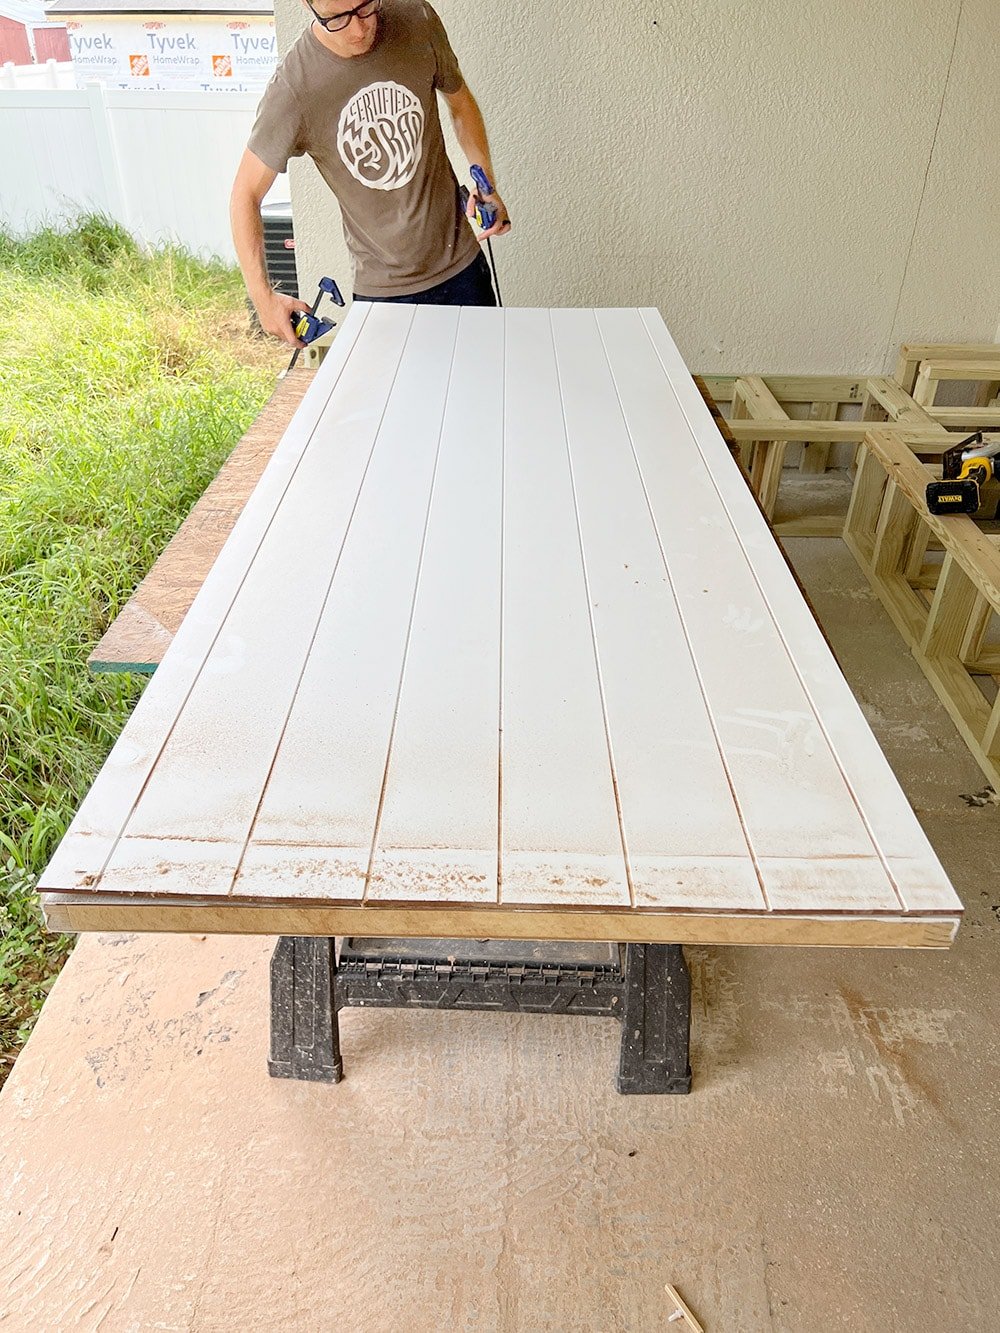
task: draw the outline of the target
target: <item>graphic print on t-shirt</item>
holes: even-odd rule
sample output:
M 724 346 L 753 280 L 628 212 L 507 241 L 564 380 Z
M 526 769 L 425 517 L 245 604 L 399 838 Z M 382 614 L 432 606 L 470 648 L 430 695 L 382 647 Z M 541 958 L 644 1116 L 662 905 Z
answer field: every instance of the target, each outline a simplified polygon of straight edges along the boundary
M 423 147 L 424 111 L 421 102 L 411 90 L 393 81 L 380 81 L 360 90 L 344 107 L 339 120 L 337 142 L 341 157 L 353 176 L 367 187 L 380 190 L 400 189 L 413 179 L 421 159 Z

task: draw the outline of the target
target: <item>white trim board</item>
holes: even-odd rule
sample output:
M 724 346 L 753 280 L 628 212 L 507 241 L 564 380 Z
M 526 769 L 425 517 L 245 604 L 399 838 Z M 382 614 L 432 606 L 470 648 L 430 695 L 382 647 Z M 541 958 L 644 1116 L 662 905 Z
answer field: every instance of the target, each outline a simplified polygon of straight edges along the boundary
M 135 920 L 125 928 L 189 929 L 193 911 L 221 931 L 291 912 L 373 925 L 366 933 L 418 933 L 414 912 L 445 913 L 451 935 L 522 934 L 531 913 L 569 917 L 594 938 L 661 939 L 723 919 L 725 937 L 765 942 L 826 942 L 858 942 L 861 923 L 876 922 L 889 943 L 950 939 L 962 910 L 656 311 L 490 310 L 357 304 L 182 626 L 39 885 L 53 920 Z

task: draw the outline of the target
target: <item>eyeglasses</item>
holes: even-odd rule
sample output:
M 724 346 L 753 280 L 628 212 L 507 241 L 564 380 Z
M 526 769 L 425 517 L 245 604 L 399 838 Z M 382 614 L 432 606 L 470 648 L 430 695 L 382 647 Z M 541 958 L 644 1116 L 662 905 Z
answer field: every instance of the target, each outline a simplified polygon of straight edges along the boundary
M 381 10 L 383 0 L 366 0 L 352 9 L 332 15 L 328 18 L 324 18 L 316 11 L 311 2 L 307 0 L 309 7 L 319 24 L 327 31 L 334 32 L 346 29 L 354 17 L 365 19 L 371 17 Z

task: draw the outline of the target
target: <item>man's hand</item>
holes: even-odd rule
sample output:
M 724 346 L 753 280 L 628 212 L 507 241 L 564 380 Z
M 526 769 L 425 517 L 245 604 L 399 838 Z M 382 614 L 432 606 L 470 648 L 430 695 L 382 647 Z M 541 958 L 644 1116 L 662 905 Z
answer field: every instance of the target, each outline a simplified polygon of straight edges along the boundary
M 244 153 L 234 181 L 230 207 L 234 244 L 249 296 L 254 303 L 262 329 L 292 347 L 301 348 L 306 345 L 293 334 L 291 315 L 310 308 L 301 301 L 278 292 L 271 287 L 265 259 L 263 228 L 260 211 L 262 201 L 278 174 L 247 149 Z
M 255 305 L 261 325 L 265 332 L 282 340 L 292 347 L 302 348 L 307 345 L 296 337 L 293 330 L 291 320 L 292 315 L 309 308 L 301 301 L 276 291 L 272 290 Z
M 464 83 L 456 92 L 443 94 L 451 115 L 457 140 L 469 163 L 479 164 L 489 183 L 495 183 L 487 135 L 481 112 L 471 90 Z M 473 191 L 468 200 L 468 216 L 473 219 L 477 202 L 485 202 L 497 210 L 496 223 L 490 228 L 478 233 L 478 239 L 482 241 L 505 234 L 511 229 L 510 217 L 502 200 L 496 192 L 484 197 Z
M 486 196 L 480 195 L 476 190 L 469 193 L 467 208 L 467 216 L 474 221 L 477 206 L 484 202 L 496 212 L 496 220 L 491 228 L 481 231 L 477 231 L 477 239 L 481 242 L 493 237 L 507 234 L 511 230 L 512 225 L 507 209 L 498 193 L 494 192 Z

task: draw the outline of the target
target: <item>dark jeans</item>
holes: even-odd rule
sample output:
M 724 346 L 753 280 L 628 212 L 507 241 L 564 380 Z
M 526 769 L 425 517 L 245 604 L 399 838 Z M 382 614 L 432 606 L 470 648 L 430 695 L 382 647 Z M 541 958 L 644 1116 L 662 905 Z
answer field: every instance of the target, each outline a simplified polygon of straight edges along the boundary
M 355 300 L 383 303 L 401 303 L 455 306 L 497 306 L 486 256 L 481 251 L 475 260 L 463 270 L 449 279 L 426 290 L 408 295 L 394 296 L 366 296 L 355 292 Z

